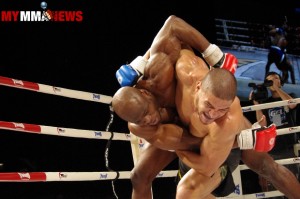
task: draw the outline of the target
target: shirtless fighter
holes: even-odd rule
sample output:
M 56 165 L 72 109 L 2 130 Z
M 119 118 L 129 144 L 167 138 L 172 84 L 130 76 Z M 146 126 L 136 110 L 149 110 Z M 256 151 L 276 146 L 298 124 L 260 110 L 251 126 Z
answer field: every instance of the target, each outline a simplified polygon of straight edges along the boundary
M 181 181 L 178 187 L 178 198 L 185 192 L 184 196 L 187 197 L 188 189 L 197 189 L 197 186 L 191 186 L 191 181 L 199 180 L 203 177 L 209 180 L 210 176 L 214 175 L 220 166 L 224 162 L 230 151 L 236 136 L 241 130 L 246 128 L 244 119 L 238 99 L 236 97 L 232 99 L 219 96 L 210 89 L 214 84 L 204 84 L 200 76 L 205 74 L 197 72 L 198 60 L 194 54 L 181 54 L 181 41 L 197 49 L 206 49 L 203 53 L 206 60 L 212 67 L 221 59 L 221 66 L 225 66 L 226 58 L 219 48 L 211 44 L 204 38 L 204 42 L 200 42 L 203 36 L 192 27 L 177 17 L 171 16 L 167 21 L 154 40 L 148 55 L 149 60 L 145 61 L 143 78 L 138 81 L 137 87 L 143 87 L 153 92 L 155 97 L 159 97 L 159 91 L 168 92 L 168 90 L 158 90 L 160 86 L 157 82 L 157 74 L 152 72 L 152 68 L 170 65 L 174 68 L 174 64 L 178 61 L 176 65 L 175 72 L 162 74 L 165 81 L 166 74 L 177 78 L 176 97 L 176 106 L 181 120 L 195 136 L 203 138 L 203 142 L 200 146 L 200 154 L 191 153 L 186 151 L 177 151 L 177 153 L 185 163 L 193 168 Z M 272 158 L 266 153 L 258 153 L 253 150 L 244 150 L 242 156 L 242 160 L 253 170 L 271 180 L 277 188 L 291 198 L 296 198 L 295 187 L 299 187 L 298 183 L 283 166 L 276 164 Z M 118 79 L 121 80 L 128 74 L 121 67 Z M 143 180 L 153 180 L 157 173 L 153 174 L 149 170 L 148 177 Z M 161 169 L 161 165 L 156 164 L 156 161 L 148 161 L 148 165 L 155 162 L 155 167 Z M 235 96 L 235 89 L 234 82 L 231 87 Z M 213 76 L 207 80 L 213 82 Z M 145 190 L 144 194 L 151 193 Z M 228 80 L 220 82 L 221 85 Z M 133 176 L 141 174 L 136 172 Z M 216 151 L 220 152 L 215 157 Z M 132 73 L 137 72 L 133 68 Z M 134 181 L 133 186 L 138 185 Z M 142 182 L 140 186 L 146 186 Z M 223 89 L 221 95 L 225 93 Z M 156 155 L 151 157 L 156 159 Z M 185 68 L 184 65 L 190 65 Z M 159 104 L 164 107 L 163 103 Z

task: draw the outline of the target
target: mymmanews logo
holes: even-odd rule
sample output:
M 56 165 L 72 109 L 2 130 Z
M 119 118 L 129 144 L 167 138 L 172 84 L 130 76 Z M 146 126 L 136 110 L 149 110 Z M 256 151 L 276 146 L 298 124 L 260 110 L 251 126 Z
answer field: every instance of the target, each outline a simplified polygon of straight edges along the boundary
M 79 22 L 83 21 L 83 12 L 80 10 L 73 11 L 67 10 L 61 10 L 57 11 L 48 9 L 47 7 L 47 3 L 44 1 L 40 3 L 41 10 L 35 11 L 15 11 L 11 10 L 7 11 L 1 11 L 1 16 L 0 20 L 3 22 L 35 22 L 44 21 L 63 22 Z

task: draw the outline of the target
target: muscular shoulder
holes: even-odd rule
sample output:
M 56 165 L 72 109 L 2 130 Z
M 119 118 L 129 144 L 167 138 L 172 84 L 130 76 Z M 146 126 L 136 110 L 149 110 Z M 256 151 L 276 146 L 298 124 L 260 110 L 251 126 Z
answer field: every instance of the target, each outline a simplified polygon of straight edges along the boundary
M 193 51 L 187 49 L 183 49 L 180 53 L 180 56 L 176 64 L 176 71 L 177 79 L 186 84 L 193 83 L 193 82 L 201 80 L 203 77 L 209 70 L 205 62 L 199 57 L 195 55 Z

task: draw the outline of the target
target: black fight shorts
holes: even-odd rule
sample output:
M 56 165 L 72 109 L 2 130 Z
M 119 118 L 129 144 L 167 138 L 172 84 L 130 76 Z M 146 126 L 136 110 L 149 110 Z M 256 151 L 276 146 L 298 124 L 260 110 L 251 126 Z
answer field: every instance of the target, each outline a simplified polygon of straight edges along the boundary
M 241 154 L 241 152 L 239 148 L 235 148 L 237 149 L 233 149 L 226 160 L 223 165 L 222 165 L 224 169 L 227 169 L 227 173 L 221 183 L 212 193 L 215 197 L 225 197 L 234 192 L 235 190 L 235 184 L 233 178 L 232 173 L 238 166 L 240 162 Z M 179 182 L 182 176 L 190 170 L 190 168 L 186 165 L 179 159 L 179 171 L 177 177 L 177 183 Z

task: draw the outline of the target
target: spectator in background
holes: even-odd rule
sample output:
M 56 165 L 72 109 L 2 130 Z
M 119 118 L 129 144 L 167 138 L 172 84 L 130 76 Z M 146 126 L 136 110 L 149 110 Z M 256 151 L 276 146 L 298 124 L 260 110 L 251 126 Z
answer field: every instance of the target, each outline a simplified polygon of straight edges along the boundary
M 293 67 L 291 63 L 287 58 L 286 53 L 286 48 L 288 43 L 286 39 L 286 33 L 284 29 L 285 26 L 286 28 L 286 24 L 281 28 L 277 28 L 273 26 L 269 27 L 272 29 L 269 32 L 271 43 L 271 44 L 268 55 L 268 60 L 265 69 L 265 78 L 268 73 L 270 69 L 271 64 L 275 63 L 276 67 L 282 72 L 282 79 L 283 83 L 287 83 L 289 75 L 288 72 L 290 72 L 292 83 L 292 84 L 296 84 L 294 71 Z
M 264 115 L 267 119 L 263 121 L 262 126 L 267 126 L 273 123 L 276 124 L 278 129 L 291 127 L 296 125 L 296 108 L 297 104 L 290 104 L 287 106 L 281 107 L 277 107 L 266 109 L 256 111 L 256 119 L 260 118 Z M 278 101 L 287 100 L 293 99 L 293 97 L 282 90 L 283 83 L 281 78 L 279 74 L 275 72 L 269 72 L 266 76 L 266 80 L 272 81 L 272 86 L 268 87 L 272 95 L 266 99 L 258 100 L 260 99 L 254 100 L 256 98 L 252 90 L 249 96 L 249 100 L 253 100 L 254 106 L 260 103 L 269 103 Z M 279 159 L 295 157 L 293 146 L 297 141 L 297 134 L 289 134 L 277 136 L 276 140 L 275 147 L 269 152 L 274 159 Z M 262 191 L 267 191 L 276 190 L 271 184 L 261 177 L 259 175 L 260 186 L 261 184 Z M 297 165 L 294 164 L 286 166 L 297 176 L 298 174 Z

